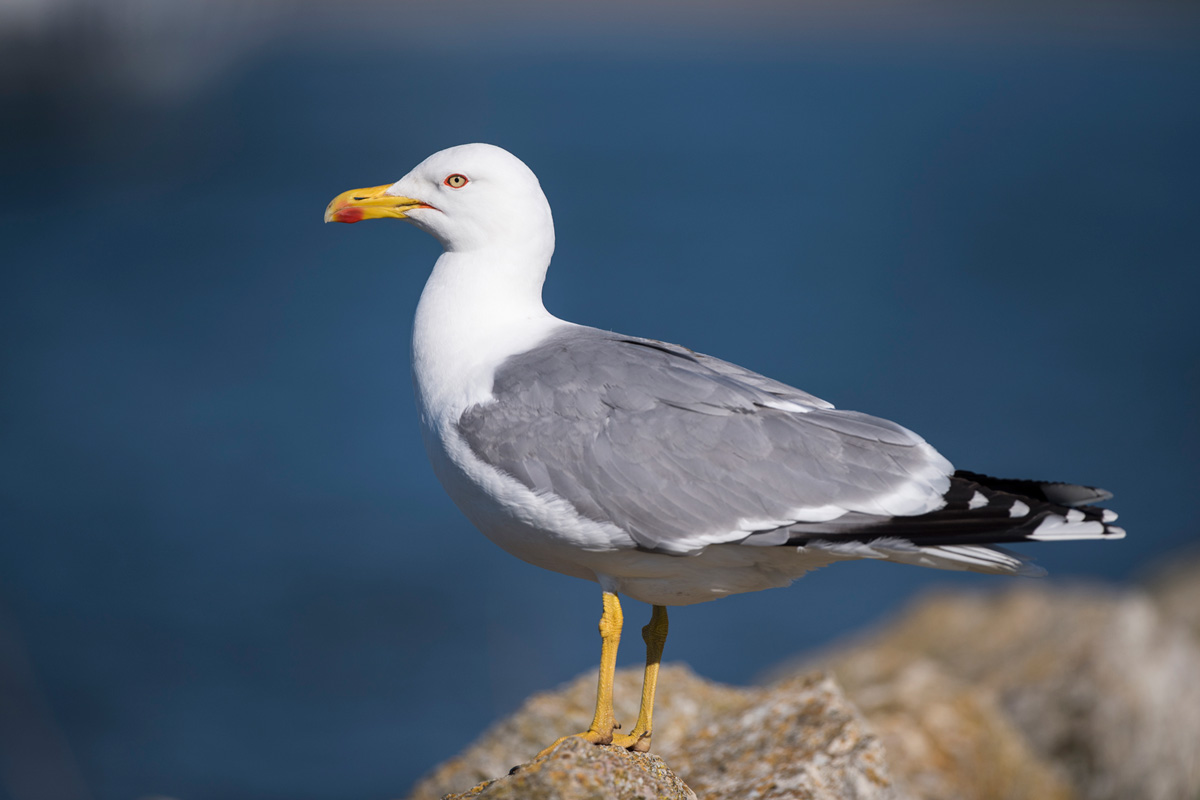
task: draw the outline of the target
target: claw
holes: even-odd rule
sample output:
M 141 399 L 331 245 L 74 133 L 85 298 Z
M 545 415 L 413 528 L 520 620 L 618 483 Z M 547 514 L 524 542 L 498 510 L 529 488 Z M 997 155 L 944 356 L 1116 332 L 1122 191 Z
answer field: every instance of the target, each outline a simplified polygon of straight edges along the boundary
M 636 731 L 628 735 L 614 736 L 611 744 L 635 752 L 649 752 L 651 744 L 651 732 L 646 732 L 638 733 Z

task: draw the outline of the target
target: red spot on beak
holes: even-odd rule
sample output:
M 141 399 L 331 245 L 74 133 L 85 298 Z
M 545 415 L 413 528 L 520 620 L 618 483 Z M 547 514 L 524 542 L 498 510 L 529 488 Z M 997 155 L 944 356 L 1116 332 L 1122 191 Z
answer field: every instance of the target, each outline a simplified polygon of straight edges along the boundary
M 338 209 L 334 211 L 331 217 L 333 221 L 345 223 L 354 223 L 364 219 L 364 211 L 360 208 L 347 206 Z

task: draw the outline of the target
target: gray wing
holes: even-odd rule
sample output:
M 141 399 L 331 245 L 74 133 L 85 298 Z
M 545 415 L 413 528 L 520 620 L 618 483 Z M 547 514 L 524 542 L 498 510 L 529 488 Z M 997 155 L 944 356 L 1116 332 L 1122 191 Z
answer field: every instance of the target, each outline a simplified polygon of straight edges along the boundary
M 564 498 L 584 517 L 617 524 L 645 549 L 675 554 L 696 552 L 709 544 L 740 541 L 772 531 L 774 540 L 795 523 L 827 521 L 847 515 L 890 517 L 920 514 L 941 507 L 953 467 L 917 435 L 894 423 L 856 412 L 835 410 L 827 402 L 732 364 L 664 343 L 578 327 L 566 329 L 530 351 L 509 358 L 496 373 L 491 401 L 468 408 L 459 421 L 460 433 L 478 457 L 511 475 L 536 492 Z

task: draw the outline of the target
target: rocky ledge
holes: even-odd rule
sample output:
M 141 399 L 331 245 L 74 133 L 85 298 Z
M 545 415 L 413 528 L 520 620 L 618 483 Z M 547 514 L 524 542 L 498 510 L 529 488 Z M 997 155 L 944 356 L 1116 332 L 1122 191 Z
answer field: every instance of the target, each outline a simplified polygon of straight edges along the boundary
M 552 800 L 651 798 L 760 799 L 1039 800 L 1174 800 L 1200 797 L 1200 640 L 1193 598 L 1200 583 L 1200 558 L 1159 575 L 1145 592 L 1025 584 L 998 594 L 939 593 L 921 599 L 888 626 L 840 648 L 778 668 L 765 686 L 742 688 L 708 682 L 680 664 L 664 666 L 655 717 L 654 753 L 640 754 L 568 740 L 545 757 L 521 763 L 569 726 L 586 727 L 594 697 L 594 674 L 585 675 L 557 691 L 532 697 L 517 713 L 498 723 L 463 753 L 438 767 L 415 787 L 409 800 L 456 798 Z M 640 688 L 640 669 L 617 673 L 618 719 L 634 719 Z

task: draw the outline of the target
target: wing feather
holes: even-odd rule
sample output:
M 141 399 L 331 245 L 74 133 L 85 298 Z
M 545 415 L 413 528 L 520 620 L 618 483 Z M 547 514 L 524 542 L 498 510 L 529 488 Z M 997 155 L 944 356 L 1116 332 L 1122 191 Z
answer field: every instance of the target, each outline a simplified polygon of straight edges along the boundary
M 856 412 L 838 411 L 825 401 L 737 366 L 664 343 L 625 337 L 587 328 L 573 328 L 504 363 L 496 373 L 492 400 L 466 410 L 459 421 L 459 430 L 476 455 L 538 492 L 551 493 L 569 501 L 582 515 L 618 525 L 644 549 L 675 554 L 693 553 L 712 543 L 743 541 L 767 520 L 784 524 L 825 520 L 847 514 L 915 515 L 939 508 L 953 468 L 918 435 L 894 423 Z

